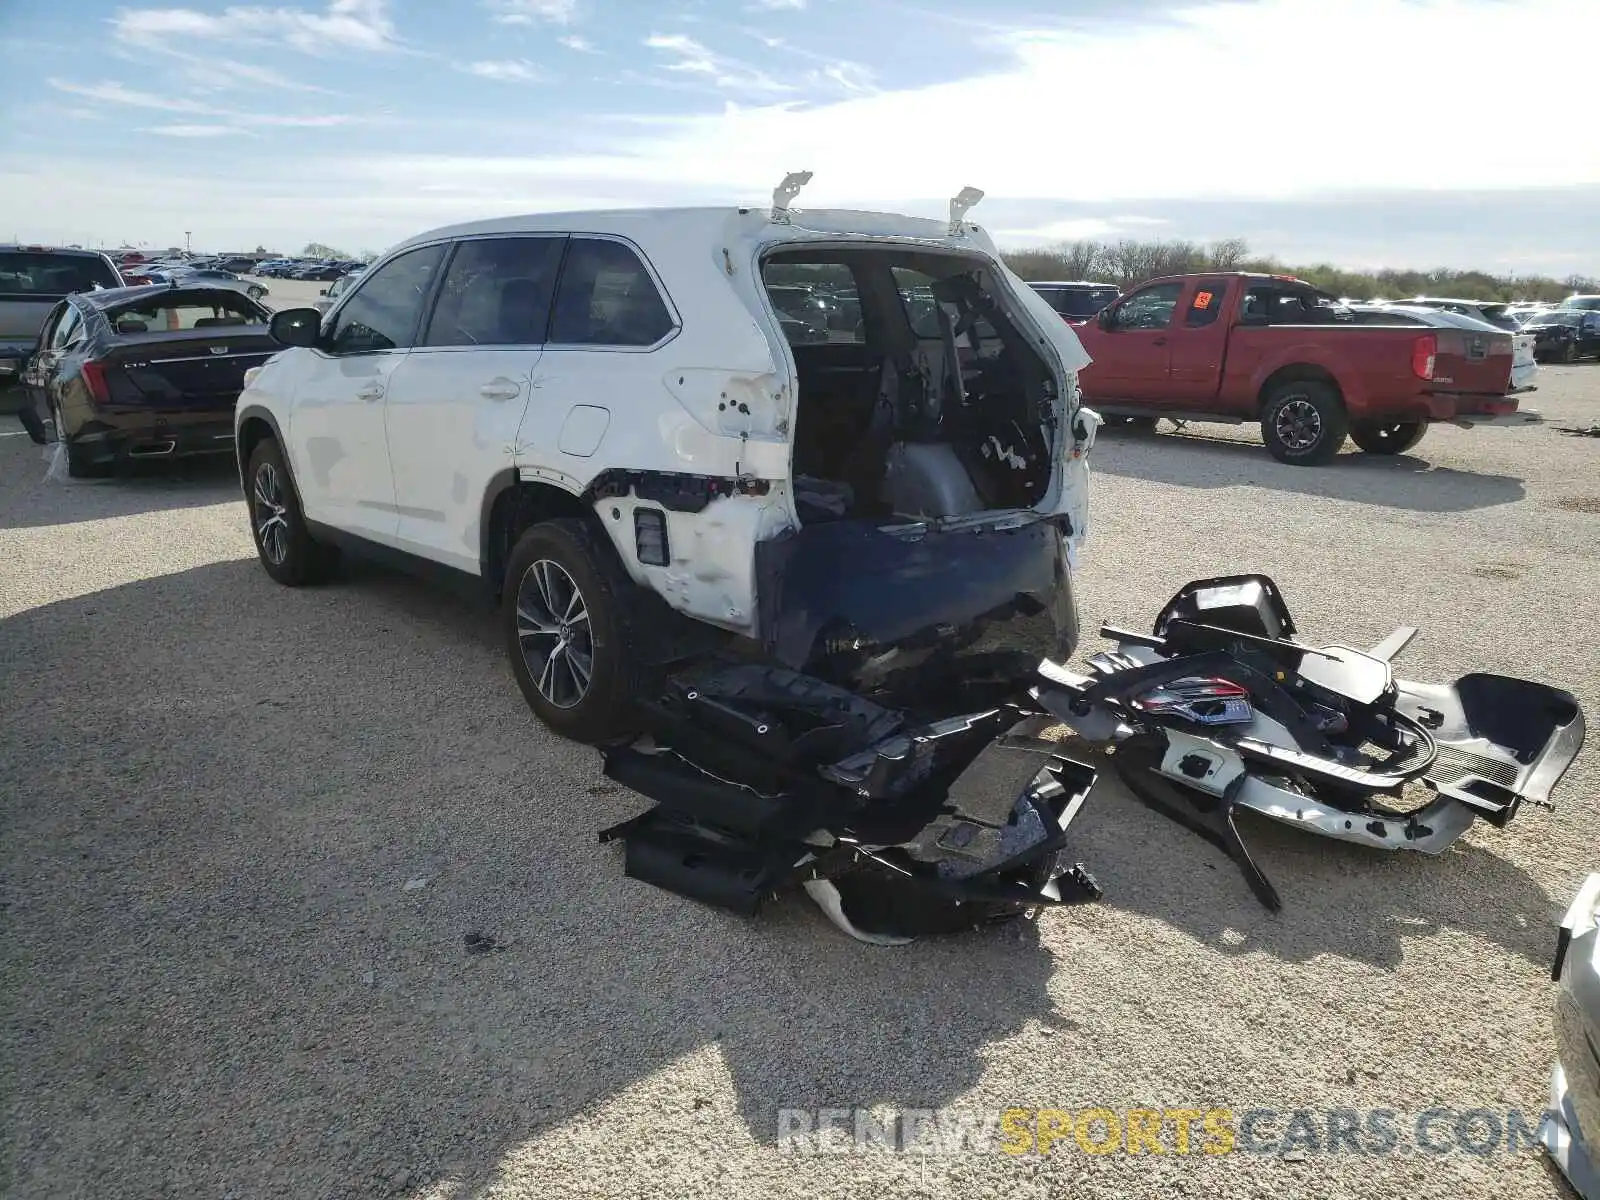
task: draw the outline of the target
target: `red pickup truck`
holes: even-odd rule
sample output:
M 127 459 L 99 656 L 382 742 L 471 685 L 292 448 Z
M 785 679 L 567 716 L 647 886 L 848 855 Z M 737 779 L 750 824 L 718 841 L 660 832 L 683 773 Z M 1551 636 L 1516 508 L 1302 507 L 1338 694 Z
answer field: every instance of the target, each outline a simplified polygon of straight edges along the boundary
M 1259 420 L 1268 451 L 1285 463 L 1316 466 L 1332 461 L 1349 435 L 1366 452 L 1395 455 L 1414 447 L 1433 421 L 1460 425 L 1536 423 L 1539 414 L 1523 411 L 1511 390 L 1512 334 L 1491 330 L 1405 325 L 1380 312 L 1355 312 L 1309 284 L 1291 277 L 1240 273 L 1217 273 L 1156 279 L 1120 297 L 1090 321 L 1073 326 L 1093 362 L 1079 374 L 1085 400 L 1100 413 L 1152 427 L 1159 418 L 1236 423 Z

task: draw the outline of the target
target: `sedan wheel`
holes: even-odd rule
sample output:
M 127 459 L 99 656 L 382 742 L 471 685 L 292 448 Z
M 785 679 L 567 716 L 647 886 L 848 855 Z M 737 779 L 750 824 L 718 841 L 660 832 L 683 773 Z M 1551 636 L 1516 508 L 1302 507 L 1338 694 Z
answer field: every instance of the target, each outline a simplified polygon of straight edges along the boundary
M 516 599 L 516 623 L 521 652 L 529 674 L 540 696 L 557 709 L 570 709 L 581 703 L 588 694 L 594 670 L 594 647 L 587 606 L 576 582 L 561 564 L 543 557 L 532 563 L 522 578 Z

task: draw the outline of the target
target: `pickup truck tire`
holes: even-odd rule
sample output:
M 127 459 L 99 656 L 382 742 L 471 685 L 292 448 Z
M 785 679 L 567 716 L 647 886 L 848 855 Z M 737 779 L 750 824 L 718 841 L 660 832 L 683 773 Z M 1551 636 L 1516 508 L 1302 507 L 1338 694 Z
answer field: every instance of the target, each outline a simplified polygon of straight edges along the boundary
M 1418 444 L 1427 431 L 1427 422 L 1402 422 L 1388 423 L 1368 422 L 1355 424 L 1351 429 L 1351 437 L 1358 447 L 1367 453 L 1387 455 L 1403 454 Z
M 635 698 L 647 692 L 647 656 L 640 652 L 642 632 L 632 600 L 635 587 L 603 532 L 581 519 L 564 518 L 537 523 L 522 534 L 509 555 L 502 605 L 506 646 L 517 683 L 534 714 L 554 732 L 580 742 L 601 745 L 626 738 L 637 730 Z
M 1332 385 L 1313 380 L 1293 380 L 1278 385 L 1269 393 L 1262 408 L 1261 425 L 1264 442 L 1269 452 L 1280 461 L 1294 465 L 1324 465 L 1335 459 L 1349 432 L 1349 420 L 1341 396 Z

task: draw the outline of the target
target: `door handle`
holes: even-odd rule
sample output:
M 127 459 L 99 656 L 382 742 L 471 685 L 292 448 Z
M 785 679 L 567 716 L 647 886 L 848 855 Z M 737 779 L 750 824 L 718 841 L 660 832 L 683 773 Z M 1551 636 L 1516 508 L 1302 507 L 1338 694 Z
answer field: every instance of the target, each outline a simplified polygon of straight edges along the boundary
M 514 381 L 503 379 L 497 379 L 479 388 L 480 394 L 486 398 L 497 401 L 511 399 L 520 394 L 520 385 Z
M 1167 343 L 1167 338 L 1164 336 L 1153 339 L 1153 345 L 1158 346 L 1165 346 Z
M 369 402 L 379 400 L 384 394 L 384 387 L 377 383 L 370 383 L 360 388 L 356 393 L 357 397 Z

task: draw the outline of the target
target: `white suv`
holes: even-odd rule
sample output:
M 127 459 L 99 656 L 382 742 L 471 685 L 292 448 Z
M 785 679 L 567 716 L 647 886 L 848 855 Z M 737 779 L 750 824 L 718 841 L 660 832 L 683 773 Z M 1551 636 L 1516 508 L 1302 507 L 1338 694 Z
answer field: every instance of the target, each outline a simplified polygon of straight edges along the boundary
M 1076 373 L 1088 361 L 1071 329 L 1001 262 L 990 238 L 962 217 L 981 192 L 955 198 L 949 222 L 849 211 L 799 211 L 787 207 L 806 177 L 789 177 L 771 207 L 591 212 L 490 220 L 427 232 L 389 250 L 325 315 L 309 308 L 277 312 L 271 330 L 288 347 L 250 375 L 236 410 L 237 450 L 259 555 L 269 576 L 290 587 L 325 579 L 343 546 L 385 551 L 479 578 L 502 603 L 510 661 L 531 708 L 555 731 L 588 742 L 609 743 L 633 730 L 637 705 L 673 666 L 715 652 L 752 656 L 854 691 L 927 697 L 955 678 L 1023 687 L 1042 657 L 1066 658 L 1077 640 L 1069 564 L 1087 523 L 1087 458 L 1099 418 L 1079 406 Z M 766 289 L 810 289 L 815 320 L 785 319 Z

